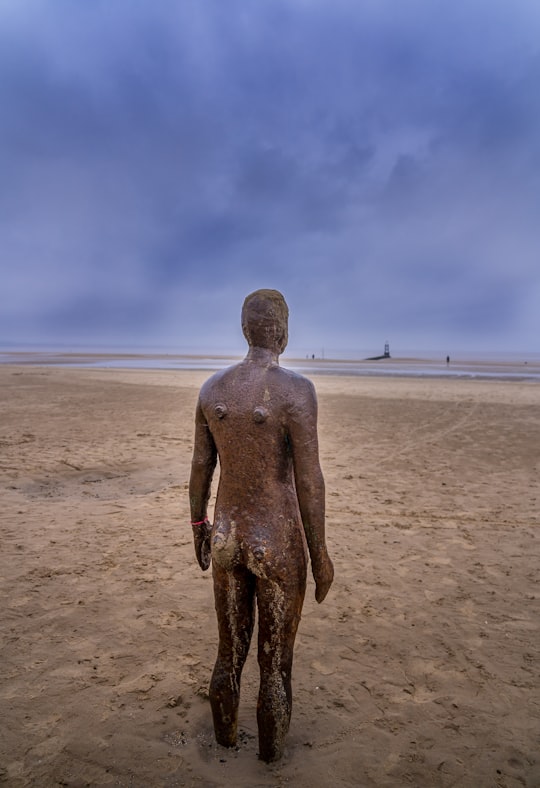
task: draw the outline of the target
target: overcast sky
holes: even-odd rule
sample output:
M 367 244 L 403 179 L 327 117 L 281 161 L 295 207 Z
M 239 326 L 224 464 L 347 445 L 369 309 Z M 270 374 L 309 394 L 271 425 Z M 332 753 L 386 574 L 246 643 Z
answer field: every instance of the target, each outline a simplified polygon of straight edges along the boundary
M 538 0 L 85 0 L 0 0 L 0 342 L 167 347 L 180 350 L 244 350 L 238 318 L 245 294 L 260 287 L 280 288 L 291 307 L 290 350 L 299 352 L 380 351 L 387 339 L 392 349 L 520 351 L 540 352 L 540 8 Z

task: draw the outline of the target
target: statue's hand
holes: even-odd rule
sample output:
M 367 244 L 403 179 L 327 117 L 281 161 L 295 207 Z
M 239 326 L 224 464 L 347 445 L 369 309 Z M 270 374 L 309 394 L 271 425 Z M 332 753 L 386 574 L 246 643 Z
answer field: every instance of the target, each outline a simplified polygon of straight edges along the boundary
M 193 533 L 196 558 L 203 572 L 209 568 L 211 559 L 211 540 L 212 526 L 208 520 L 206 520 L 198 525 L 193 525 Z
M 332 562 L 326 551 L 317 562 L 312 562 L 312 566 L 313 576 L 316 584 L 315 595 L 316 601 L 319 603 L 323 602 L 332 584 L 334 576 L 334 570 Z

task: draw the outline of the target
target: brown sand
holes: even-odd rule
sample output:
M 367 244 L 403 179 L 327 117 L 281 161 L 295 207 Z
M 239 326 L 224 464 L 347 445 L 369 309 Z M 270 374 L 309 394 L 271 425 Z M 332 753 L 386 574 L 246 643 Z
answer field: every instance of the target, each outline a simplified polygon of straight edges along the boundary
M 2 503 L 0 583 L 3 597 L 1 627 L 0 781 L 10 786 L 431 786 L 540 786 L 539 571 L 540 385 L 520 382 L 320 377 L 315 379 L 320 401 L 321 458 L 327 483 L 328 539 L 336 570 L 336 582 L 323 606 L 316 605 L 310 580 L 295 656 L 293 717 L 284 761 L 269 768 L 257 760 L 255 708 L 258 679 L 255 653 L 250 654 L 245 671 L 240 715 L 241 739 L 238 751 L 221 750 L 213 740 L 207 689 L 217 643 L 211 576 L 198 570 L 192 549 L 187 496 L 195 400 L 205 372 L 108 371 L 0 366 Z

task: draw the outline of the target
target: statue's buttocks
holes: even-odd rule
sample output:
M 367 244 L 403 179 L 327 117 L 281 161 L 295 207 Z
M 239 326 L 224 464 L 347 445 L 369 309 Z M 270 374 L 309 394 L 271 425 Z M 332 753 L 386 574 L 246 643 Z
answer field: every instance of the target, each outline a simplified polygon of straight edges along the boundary
M 230 532 L 226 534 L 218 529 L 212 538 L 212 559 L 215 565 L 226 571 L 230 572 L 239 567 L 245 567 L 257 577 L 270 578 L 275 572 L 273 551 L 262 540 L 253 545 L 237 538 L 236 531 L 236 523 L 232 522 Z
M 246 567 L 256 576 L 269 578 L 287 573 L 289 567 L 291 549 L 296 555 L 297 561 L 307 564 L 307 550 L 302 529 L 296 520 L 280 515 L 273 520 L 255 521 L 251 518 L 246 518 L 243 523 L 236 520 L 216 520 L 211 541 L 211 553 L 213 562 L 225 571 L 231 571 L 238 567 Z

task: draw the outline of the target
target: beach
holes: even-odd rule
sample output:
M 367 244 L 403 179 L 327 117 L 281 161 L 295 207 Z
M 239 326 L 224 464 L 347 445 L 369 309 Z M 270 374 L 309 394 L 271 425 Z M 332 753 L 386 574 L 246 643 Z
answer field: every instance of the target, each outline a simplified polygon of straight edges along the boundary
M 0 468 L 2 479 L 0 586 L 2 594 L 0 688 L 0 782 L 8 786 L 296 786 L 411 786 L 530 788 L 540 785 L 540 572 L 539 568 L 540 388 L 538 381 L 443 377 L 310 375 L 318 393 L 320 454 L 327 492 L 327 537 L 336 577 L 325 603 L 317 605 L 310 577 L 295 650 L 292 721 L 282 762 L 268 766 L 258 760 L 255 710 L 258 688 L 257 650 L 252 647 L 243 675 L 238 750 L 225 750 L 214 743 L 207 689 L 218 646 L 211 573 L 199 570 L 193 551 L 187 491 L 193 443 L 193 419 L 199 386 L 211 373 L 203 370 L 86 368 L 0 364 Z

